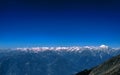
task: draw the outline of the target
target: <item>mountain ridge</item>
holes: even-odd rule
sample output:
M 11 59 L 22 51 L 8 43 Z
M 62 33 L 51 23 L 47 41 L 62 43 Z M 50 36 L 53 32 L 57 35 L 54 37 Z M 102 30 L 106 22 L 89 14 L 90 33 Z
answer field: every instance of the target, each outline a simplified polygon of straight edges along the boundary
M 44 47 L 30 47 L 16 48 L 11 49 L 14 50 L 18 50 L 27 51 L 28 50 L 37 51 L 35 52 L 40 51 L 52 50 L 57 51 L 61 50 L 72 51 L 80 51 L 88 49 L 89 50 L 106 50 L 104 51 L 114 49 L 115 50 L 119 50 L 120 48 L 112 48 L 106 45 L 101 45 L 99 46 L 65 46 L 51 47 L 46 47 L 48 46 Z
M 18 49 L 4 50 L 0 50 L 0 74 L 3 75 L 27 75 L 25 74 L 32 75 L 69 75 L 74 74 L 85 69 L 89 69 L 100 64 L 114 56 L 120 54 L 120 49 L 106 48 L 103 49 L 99 48 L 101 50 L 88 48 L 84 47 L 86 48 L 80 48 L 80 50 L 75 50 L 72 48 L 74 50 L 66 50 L 62 48 L 61 50 L 61 48 L 58 50 L 49 50 L 49 49 L 41 51 L 37 51 L 28 49 L 24 50 L 21 50 L 22 48 L 20 50 Z
M 95 67 L 90 69 L 86 69 L 76 74 L 77 75 L 120 75 L 120 55 L 116 55 L 118 56 L 115 56 L 101 64 Z

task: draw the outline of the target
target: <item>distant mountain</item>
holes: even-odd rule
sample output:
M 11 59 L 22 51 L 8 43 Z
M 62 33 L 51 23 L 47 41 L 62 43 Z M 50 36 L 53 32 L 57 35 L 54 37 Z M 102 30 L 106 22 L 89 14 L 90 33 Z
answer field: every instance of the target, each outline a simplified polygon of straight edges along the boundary
M 89 69 L 100 64 L 114 56 L 120 54 L 120 49 L 112 48 L 107 47 L 109 46 L 102 45 L 99 47 L 90 46 L 80 47 L 43 47 L 25 48 L 9 49 L 4 50 L 0 50 L 0 75 L 71 75 L 76 73 L 85 69 Z
M 88 70 L 84 70 L 76 74 L 77 75 L 120 75 L 120 55 L 119 55 L 115 57 L 114 57 L 100 65 L 94 68 Z

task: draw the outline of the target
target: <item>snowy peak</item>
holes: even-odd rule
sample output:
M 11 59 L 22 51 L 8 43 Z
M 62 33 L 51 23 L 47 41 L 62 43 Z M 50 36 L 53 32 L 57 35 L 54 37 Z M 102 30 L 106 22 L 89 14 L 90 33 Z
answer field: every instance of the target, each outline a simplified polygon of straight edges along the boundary
M 16 48 L 16 50 L 20 50 L 25 51 L 29 50 L 36 51 L 44 51 L 48 50 L 57 51 L 64 51 L 62 50 L 69 51 L 77 51 L 90 50 L 99 50 L 97 51 L 102 50 L 107 51 L 109 48 L 109 46 L 105 45 L 101 45 L 99 46 L 86 46 L 80 47 L 82 46 L 77 46 L 63 47 L 38 47 L 24 48 Z M 112 48 L 111 47 L 111 49 L 112 49 Z
M 102 45 L 98 47 L 102 48 L 100 49 L 108 49 L 109 47 L 110 46 Z
M 80 50 L 82 48 L 80 47 L 32 47 L 30 48 L 16 48 L 16 50 L 21 50 L 26 51 L 27 50 L 40 51 L 52 50 L 57 51 L 64 50 L 71 51 L 76 50 Z

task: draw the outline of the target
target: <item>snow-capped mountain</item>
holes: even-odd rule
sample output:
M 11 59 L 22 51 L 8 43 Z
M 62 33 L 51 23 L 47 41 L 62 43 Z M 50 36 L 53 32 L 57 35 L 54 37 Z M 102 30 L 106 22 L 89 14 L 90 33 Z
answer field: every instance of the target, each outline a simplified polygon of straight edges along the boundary
M 120 54 L 120 49 L 118 48 L 111 48 L 105 45 L 100 45 L 102 46 L 94 47 L 96 46 L 92 46 L 76 47 L 78 46 L 70 47 L 41 47 L 23 48 L 17 48 L 9 50 L 0 50 L 0 75 L 70 75 L 75 74 L 75 73 L 85 69 L 91 68 L 100 64 L 106 60 L 116 55 Z
M 51 50 L 58 51 L 62 50 L 71 51 L 78 51 L 86 49 L 93 50 L 108 50 L 109 48 L 109 47 L 105 45 L 102 45 L 97 47 L 93 46 L 85 46 L 81 47 L 79 46 L 65 47 L 38 47 L 24 48 L 16 48 L 16 50 L 20 50 L 25 51 L 29 50 L 36 51 L 42 51 Z

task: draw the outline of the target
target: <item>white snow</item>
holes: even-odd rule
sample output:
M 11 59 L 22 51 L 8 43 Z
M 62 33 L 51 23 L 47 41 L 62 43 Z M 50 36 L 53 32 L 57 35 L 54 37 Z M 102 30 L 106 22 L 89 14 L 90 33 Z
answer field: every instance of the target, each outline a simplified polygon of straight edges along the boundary
M 105 45 L 101 45 L 100 48 L 104 49 L 108 49 L 109 47 Z
M 62 50 L 69 51 L 79 51 L 80 52 L 86 50 L 86 49 L 92 51 L 98 51 L 96 50 L 101 51 L 108 51 L 109 47 L 110 46 L 105 45 L 101 45 L 99 46 L 82 46 L 84 47 L 77 46 L 63 47 L 64 46 L 60 47 L 61 46 L 57 47 L 38 47 L 24 48 L 16 48 L 16 50 L 20 50 L 24 51 L 31 50 L 36 52 L 41 51 L 51 50 L 56 51 L 64 51 Z

